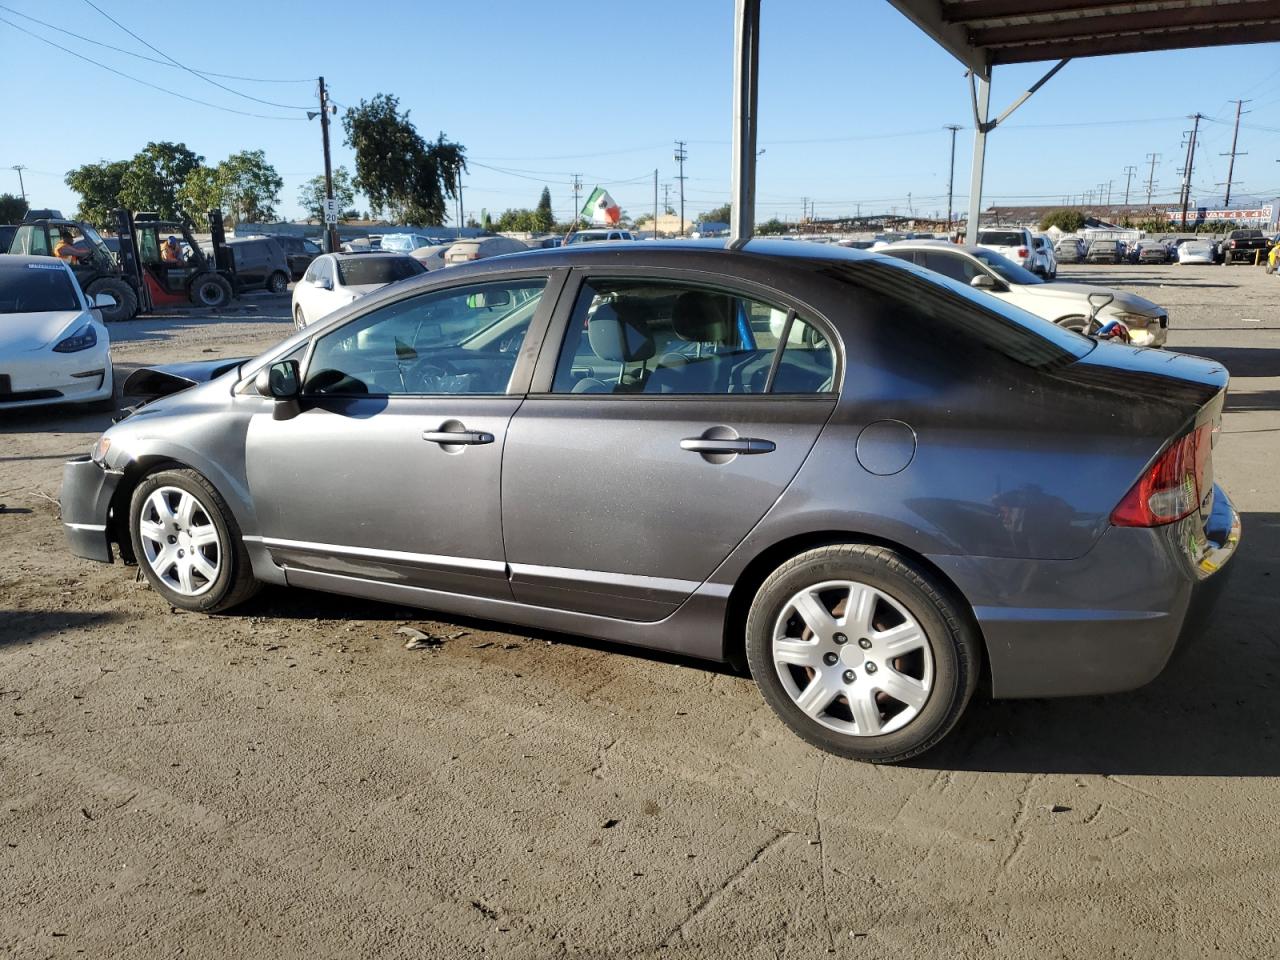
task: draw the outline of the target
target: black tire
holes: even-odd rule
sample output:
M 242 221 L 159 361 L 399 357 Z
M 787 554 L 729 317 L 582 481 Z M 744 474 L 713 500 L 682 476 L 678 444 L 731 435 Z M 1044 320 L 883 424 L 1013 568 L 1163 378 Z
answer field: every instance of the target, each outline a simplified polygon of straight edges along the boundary
M 132 288 L 124 280 L 107 277 L 92 281 L 85 292 L 90 301 L 100 293 L 105 293 L 117 300 L 114 308 L 100 310 L 104 323 L 112 323 L 132 319 L 138 313 L 138 300 Z
M 191 611 L 210 613 L 227 610 L 243 602 L 258 591 L 260 584 L 254 577 L 239 527 L 224 499 L 206 478 L 192 469 L 176 468 L 156 472 L 145 477 L 134 490 L 130 502 L 129 525 L 131 544 L 139 565 L 151 586 L 172 606 Z M 152 568 L 140 531 L 143 511 L 149 497 L 161 487 L 175 488 L 193 495 L 202 512 L 215 527 L 219 540 L 220 562 L 216 577 L 198 595 L 192 596 L 177 591 Z
M 303 313 L 300 307 L 294 309 L 294 318 L 295 328 L 300 331 L 306 328 L 307 322 Z
M 229 304 L 233 296 L 233 290 L 230 283 L 226 278 L 214 273 L 205 273 L 196 276 L 192 281 L 189 290 L 189 297 L 192 303 L 202 307 L 217 309 Z
M 941 741 L 960 719 L 977 685 L 981 664 L 981 645 L 976 629 L 948 589 L 895 550 L 863 544 L 839 544 L 809 550 L 785 562 L 763 582 L 752 603 L 746 626 L 746 651 L 751 672 L 766 701 L 791 730 L 815 747 L 844 757 L 876 763 L 900 762 L 923 753 Z M 846 580 L 866 584 L 891 598 L 909 612 L 925 635 L 933 661 L 932 685 L 918 713 L 901 728 L 877 735 L 862 736 L 832 730 L 800 709 L 782 683 L 772 657 L 774 625 L 793 596 L 806 587 L 834 580 Z M 873 685 L 868 667 L 856 680 Z
M 288 291 L 289 278 L 287 274 L 283 272 L 278 271 L 270 275 L 267 281 L 266 289 L 273 294 L 277 295 L 281 295 Z

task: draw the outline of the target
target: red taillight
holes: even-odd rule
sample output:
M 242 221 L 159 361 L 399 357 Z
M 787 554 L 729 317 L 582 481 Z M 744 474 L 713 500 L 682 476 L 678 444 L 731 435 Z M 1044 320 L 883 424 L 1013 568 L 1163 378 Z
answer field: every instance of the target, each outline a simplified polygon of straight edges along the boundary
M 1024 258 L 1028 256 L 1028 249 L 1025 247 L 1020 247 L 1017 252 L 1017 254 L 1020 258 Z
M 1111 515 L 1111 523 L 1121 526 L 1153 527 L 1175 522 L 1195 512 L 1199 506 L 1212 446 L 1212 426 L 1206 424 L 1176 440 L 1154 463 L 1119 503 Z

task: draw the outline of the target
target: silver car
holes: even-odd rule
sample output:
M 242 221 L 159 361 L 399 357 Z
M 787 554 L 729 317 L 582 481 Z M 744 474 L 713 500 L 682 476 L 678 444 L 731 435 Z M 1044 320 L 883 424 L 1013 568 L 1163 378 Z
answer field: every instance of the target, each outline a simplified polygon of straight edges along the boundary
M 489 259 L 392 284 L 318 321 L 257 358 L 135 373 L 161 396 L 119 422 L 65 469 L 61 511 L 71 550 L 88 559 L 137 563 L 162 602 L 206 613 L 234 609 L 263 583 L 305 587 L 598 637 L 748 666 L 769 705 L 802 738 L 839 755 L 874 761 L 904 760 L 938 743 L 961 717 L 981 678 L 997 698 L 1127 691 L 1156 677 L 1234 555 L 1240 521 L 1213 477 L 1212 448 L 1228 381 L 1221 365 L 1187 356 L 1099 343 L 914 265 L 833 245 L 754 241 L 738 252 L 702 243 L 596 243 Z

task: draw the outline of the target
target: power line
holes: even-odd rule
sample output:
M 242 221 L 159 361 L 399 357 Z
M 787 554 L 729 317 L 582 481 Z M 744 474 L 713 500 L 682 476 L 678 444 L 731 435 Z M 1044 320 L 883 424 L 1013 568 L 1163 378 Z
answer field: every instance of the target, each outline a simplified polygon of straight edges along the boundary
M 0 9 L 47 28 L 91 44 L 122 53 L 152 63 L 168 67 L 178 66 L 165 60 L 158 59 L 82 35 L 23 13 L 0 3 Z M 236 80 L 244 82 L 284 84 L 289 83 L 313 83 L 315 78 L 306 78 L 291 80 L 257 78 L 199 70 L 193 71 L 205 76 Z
M 276 115 L 266 115 L 229 107 L 181 94 L 163 87 L 156 86 L 153 82 L 139 78 L 96 60 L 39 35 L 1 16 L 0 21 L 48 45 L 67 53 L 79 60 L 90 63 L 120 77 L 131 80 L 146 87 L 151 91 L 167 94 L 192 103 L 243 116 L 272 120 L 303 120 L 302 116 L 292 117 Z
M 83 0 L 86 4 L 127 34 L 176 66 L 196 77 L 223 90 L 251 101 L 266 105 L 285 109 L 306 110 L 307 107 L 274 102 L 243 93 L 189 67 L 165 53 L 123 25 L 91 0 Z

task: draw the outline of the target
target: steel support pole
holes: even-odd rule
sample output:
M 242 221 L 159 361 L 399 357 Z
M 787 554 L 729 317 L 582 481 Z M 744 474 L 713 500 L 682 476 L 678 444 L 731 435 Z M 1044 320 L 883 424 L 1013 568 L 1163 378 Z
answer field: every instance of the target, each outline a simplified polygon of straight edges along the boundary
M 734 67 L 732 166 L 732 191 L 731 228 L 727 247 L 738 250 L 750 240 L 754 232 L 754 200 L 755 196 L 759 54 L 760 0 L 735 0 Z
M 990 128 L 988 122 L 990 95 L 990 75 L 984 77 L 980 75 L 972 74 L 971 79 L 975 127 L 975 132 L 972 155 L 971 180 L 969 195 L 969 211 L 966 229 L 966 241 L 970 246 L 977 243 L 980 212 L 981 208 L 987 132 Z

